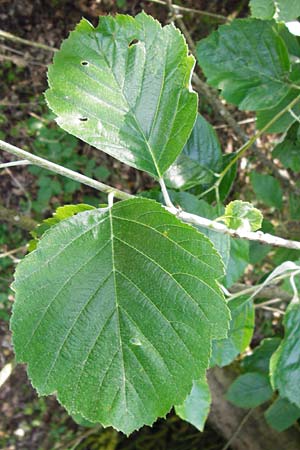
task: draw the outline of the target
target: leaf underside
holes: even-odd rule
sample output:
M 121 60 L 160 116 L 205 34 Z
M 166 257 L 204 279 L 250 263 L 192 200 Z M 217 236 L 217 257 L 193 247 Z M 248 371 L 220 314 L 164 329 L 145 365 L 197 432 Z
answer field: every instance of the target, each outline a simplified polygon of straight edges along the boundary
M 156 177 L 160 177 L 174 161 L 181 151 L 191 132 L 197 115 L 197 96 L 191 89 L 190 80 L 195 58 L 190 56 L 183 36 L 172 24 L 162 28 L 158 22 L 144 12 L 134 17 L 122 15 L 100 17 L 98 26 L 94 28 L 87 20 L 83 19 L 55 55 L 53 64 L 48 70 L 48 79 L 50 88 L 46 93 L 47 102 L 57 116 L 56 121 L 62 128 L 86 142 L 131 166 L 146 171 Z
M 17 361 L 28 363 L 28 372 L 34 386 L 43 395 L 54 393 L 70 414 L 79 414 L 93 422 L 99 422 L 105 426 L 111 425 L 127 434 L 145 424 L 151 424 L 159 416 L 164 416 L 174 404 L 181 404 L 191 389 L 193 380 L 203 376 L 208 365 L 212 338 L 224 338 L 228 327 L 229 313 L 216 281 L 223 273 L 223 266 L 219 256 L 208 239 L 191 226 L 182 223 L 157 203 L 146 199 L 133 199 L 117 203 L 110 209 L 96 209 L 80 213 L 59 223 L 44 234 L 35 250 L 18 265 L 14 285 L 16 297 L 11 325 Z

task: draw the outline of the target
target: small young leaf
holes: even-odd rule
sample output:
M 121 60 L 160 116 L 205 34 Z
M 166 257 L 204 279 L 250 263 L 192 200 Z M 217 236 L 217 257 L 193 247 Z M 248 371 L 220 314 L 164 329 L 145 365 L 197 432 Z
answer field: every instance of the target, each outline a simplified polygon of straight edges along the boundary
M 197 114 L 197 95 L 192 91 L 190 81 L 195 58 L 188 54 L 188 49 L 182 34 L 171 24 L 162 28 L 158 22 L 144 12 L 134 17 L 122 15 L 100 17 L 98 26 L 94 28 L 87 20 L 83 19 L 55 55 L 53 65 L 49 67 L 48 78 L 50 87 L 46 93 L 47 102 L 57 116 L 56 121 L 62 128 L 86 142 L 131 166 L 148 172 L 155 177 L 161 177 L 180 153 L 192 130 Z
M 145 424 L 150 424 L 159 416 L 164 416 L 174 404 L 181 404 L 191 389 L 193 381 L 203 375 L 209 362 L 211 340 L 226 337 L 229 319 L 228 309 L 216 281 L 224 274 L 222 261 L 208 239 L 191 226 L 184 224 L 154 201 L 137 198 L 116 203 L 112 208 L 95 209 L 83 212 L 60 222 L 45 233 L 39 242 L 37 249 L 25 257 L 16 270 L 14 286 L 16 297 L 11 324 L 16 360 L 28 363 L 28 372 L 34 386 L 41 395 L 55 394 L 71 415 L 78 413 L 91 422 L 99 422 L 105 426 L 111 425 L 127 434 Z
M 255 231 L 261 228 L 263 217 L 262 213 L 250 203 L 242 201 L 236 200 L 229 203 L 226 207 L 224 216 L 223 216 L 226 226 L 233 229 L 242 229 L 246 231 Z
M 279 181 L 271 175 L 256 173 L 258 172 L 253 172 L 250 174 L 250 178 L 253 189 L 258 199 L 265 203 L 266 205 L 280 209 L 282 208 L 282 199 L 283 193 Z
M 300 337 L 300 303 L 291 303 L 288 308 L 285 314 L 284 319 L 285 335 L 280 345 L 271 358 L 270 367 L 271 381 L 274 389 L 278 389 L 280 396 L 288 399 L 292 403 L 300 408 L 300 385 L 299 381 L 300 377 L 300 347 L 299 343 Z
M 280 344 L 281 339 L 276 337 L 274 338 L 267 338 L 263 339 L 259 346 L 255 348 L 252 354 L 245 357 L 241 362 L 241 366 L 245 371 L 250 372 L 259 372 L 268 375 L 269 373 L 269 369 L 270 359 L 273 354 L 276 350 Z
M 222 90 L 223 97 L 228 101 L 237 105 L 243 110 L 258 110 L 271 107 L 277 103 L 286 95 L 289 85 L 287 78 L 290 68 L 288 52 L 284 42 L 275 30 L 273 21 L 263 21 L 256 19 L 237 19 L 230 24 L 223 25 L 205 39 L 199 42 L 197 46 L 197 55 L 199 63 L 211 85 Z
M 273 393 L 272 388 L 270 384 L 268 376 L 259 373 L 251 372 L 239 376 L 231 385 L 225 397 L 232 403 L 242 408 L 253 408 L 258 406 L 264 403 L 271 398 Z
M 196 427 L 199 431 L 203 431 L 208 414 L 210 409 L 211 399 L 210 389 L 206 380 L 207 379 L 200 379 L 193 382 L 192 392 L 189 394 L 182 405 L 175 407 L 176 414 L 182 419 L 190 423 Z
M 278 158 L 280 160 L 284 167 L 292 169 L 296 173 L 300 172 L 300 130 L 299 123 L 294 123 L 288 131 L 286 135 L 282 141 L 274 147 L 272 154 L 274 158 Z
M 179 189 L 189 189 L 194 186 L 206 184 L 207 185 L 212 183 L 214 178 L 214 173 L 218 173 L 222 167 L 222 156 L 220 144 L 214 129 L 199 113 L 196 122 L 190 137 L 182 152 L 177 159 L 168 170 L 165 175 L 166 182 L 169 187 Z
M 267 422 L 271 427 L 279 432 L 281 432 L 287 429 L 293 425 L 300 417 L 300 408 L 297 407 L 284 398 L 279 397 L 267 410 L 265 413 L 265 417 Z
M 227 338 L 220 340 L 213 340 L 212 355 L 210 365 L 212 367 L 216 365 L 222 367 L 231 363 L 237 356 L 245 350 L 250 343 L 253 334 L 255 317 L 253 303 L 248 297 L 242 296 L 227 302 L 231 313 L 231 320 Z

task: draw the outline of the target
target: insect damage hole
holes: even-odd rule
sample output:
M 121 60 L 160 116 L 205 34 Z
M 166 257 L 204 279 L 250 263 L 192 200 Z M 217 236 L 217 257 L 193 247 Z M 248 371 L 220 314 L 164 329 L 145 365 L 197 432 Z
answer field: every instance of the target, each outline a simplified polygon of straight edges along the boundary
M 84 122 L 88 121 L 88 118 L 87 117 L 81 117 L 78 119 L 82 122 Z
M 87 61 L 81 61 L 81 65 L 84 66 L 88 66 L 89 64 L 89 62 Z
M 128 45 L 128 47 L 130 47 L 137 44 L 139 41 L 138 39 L 133 39 Z

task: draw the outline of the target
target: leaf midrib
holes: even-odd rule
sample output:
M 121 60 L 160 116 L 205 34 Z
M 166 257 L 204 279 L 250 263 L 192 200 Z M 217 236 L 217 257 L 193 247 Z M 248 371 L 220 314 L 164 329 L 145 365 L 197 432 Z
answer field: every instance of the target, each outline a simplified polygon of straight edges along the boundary
M 137 119 L 137 118 L 133 112 L 123 91 L 107 58 L 104 51 L 102 49 L 99 41 L 97 38 L 96 34 L 94 34 L 95 40 L 100 53 L 101 53 L 108 67 L 113 75 L 113 76 L 122 96 L 124 101 L 126 104 L 128 109 L 128 113 L 130 113 L 134 120 L 142 136 L 147 147 L 153 162 L 156 171 L 159 178 L 162 176 L 158 167 L 156 161 L 155 157 L 148 140 L 147 139 L 142 129 L 140 124 Z

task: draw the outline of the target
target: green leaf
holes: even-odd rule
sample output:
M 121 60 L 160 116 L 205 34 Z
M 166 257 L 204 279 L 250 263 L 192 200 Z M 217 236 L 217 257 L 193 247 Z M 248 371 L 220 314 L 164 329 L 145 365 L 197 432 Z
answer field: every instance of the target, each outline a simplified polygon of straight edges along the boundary
M 258 172 L 251 172 L 250 177 L 251 183 L 254 191 L 258 199 L 270 207 L 274 207 L 280 209 L 282 208 L 282 199 L 283 193 L 279 181 L 271 175 L 256 173 Z
M 86 419 L 78 413 L 72 415 L 72 418 L 76 424 L 77 424 L 84 427 L 93 428 L 95 427 L 95 423 L 93 422 L 91 422 Z
M 223 274 L 223 263 L 208 239 L 191 226 L 184 224 L 154 201 L 136 198 L 117 203 L 111 208 L 95 209 L 83 212 L 60 222 L 45 233 L 34 252 L 30 253 L 17 267 L 14 285 L 16 296 L 11 324 L 17 361 L 28 363 L 28 374 L 34 386 L 41 395 L 56 393 L 58 399 L 70 414 L 78 413 L 91 422 L 99 422 L 105 426 L 111 425 L 127 434 L 145 424 L 150 424 L 159 416 L 164 416 L 174 404 L 181 404 L 191 389 L 193 380 L 203 376 L 209 362 L 211 339 L 225 338 L 229 319 L 228 309 L 216 281 Z
M 272 248 L 273 247 L 267 244 L 263 244 L 257 241 L 251 241 L 249 244 L 249 260 L 250 264 L 254 265 L 262 261 L 268 254 Z M 267 219 L 263 219 L 261 232 L 274 234 L 274 227 L 272 223 L 268 220 Z
M 282 23 L 278 23 L 277 26 L 280 35 L 284 41 L 287 47 L 289 53 L 291 57 L 291 61 L 296 61 L 298 60 L 293 57 L 300 57 L 300 43 L 298 37 L 291 32 L 286 24 Z M 296 74 L 296 79 L 295 79 L 292 74 L 292 78 L 295 81 L 299 81 L 299 78 Z M 291 67 L 295 68 L 299 67 L 298 66 L 297 62 Z M 297 71 L 300 69 L 296 69 Z M 290 23 L 289 26 L 291 25 Z
M 237 165 L 235 162 L 227 172 L 222 180 L 220 184 L 219 189 L 220 200 L 223 202 L 225 201 L 231 190 L 237 173 Z M 230 162 L 235 156 L 235 155 L 234 151 L 233 153 L 223 155 L 222 162 L 222 170 L 225 169 Z
M 251 15 L 256 18 L 265 20 L 272 19 L 274 16 L 276 10 L 274 2 L 274 0 L 251 0 L 249 4 L 250 9 L 251 11 Z
M 269 369 L 270 359 L 273 354 L 276 350 L 280 344 L 281 339 L 276 337 L 274 338 L 266 338 L 262 340 L 259 346 L 255 348 L 252 354 L 245 357 L 241 362 L 241 366 L 245 371 L 250 372 L 259 372 L 268 375 L 269 373 Z
M 299 0 L 276 0 L 278 15 L 278 19 L 276 20 L 280 20 L 286 22 L 294 20 L 292 19 L 297 19 L 300 14 L 300 5 Z
M 218 217 L 218 208 L 210 205 L 204 201 L 199 199 L 193 195 L 189 193 L 183 192 L 169 192 L 172 201 L 176 206 L 180 207 L 187 212 L 201 216 L 212 220 Z M 230 251 L 230 236 L 210 230 L 206 228 L 198 227 L 199 232 L 200 231 L 204 234 L 210 239 L 221 256 L 226 269 L 229 259 Z
M 281 21 L 288 22 L 298 18 L 300 15 L 300 5 L 299 0 L 251 0 L 249 5 L 250 7 L 252 16 L 261 19 L 271 19 L 274 17 L 277 21 Z
M 210 366 L 212 367 L 216 365 L 222 367 L 229 364 L 241 353 L 247 348 L 250 343 L 253 334 L 255 314 L 252 300 L 244 296 L 243 297 L 239 297 L 228 302 L 228 306 L 231 313 L 231 321 L 227 338 L 220 340 L 213 340 L 212 353 Z
M 299 123 L 294 123 L 288 131 L 286 135 L 282 141 L 274 147 L 272 155 L 280 160 L 284 167 L 292 169 L 296 173 L 300 172 L 300 132 Z
M 218 173 L 221 169 L 222 165 L 222 156 L 220 144 L 214 128 L 198 113 L 196 122 L 190 137 L 182 152 L 177 159 L 168 170 L 165 175 L 166 182 L 169 187 L 177 189 L 189 189 L 194 186 L 213 183 L 214 177 L 214 173 Z
M 264 403 L 271 398 L 273 392 L 269 380 L 268 376 L 259 373 L 251 372 L 239 376 L 231 385 L 225 397 L 232 403 L 242 408 L 253 408 L 258 406 Z
M 94 28 L 87 20 L 83 19 L 55 55 L 53 65 L 49 67 L 48 77 L 50 89 L 46 93 L 47 102 L 57 116 L 56 121 L 62 128 L 86 142 L 131 166 L 148 172 L 155 177 L 160 177 L 174 161 L 181 151 L 191 132 L 197 115 L 197 95 L 191 90 L 190 79 L 195 59 L 189 54 L 183 35 L 172 24 L 162 28 L 158 22 L 144 12 L 134 17 L 122 15 L 100 17 L 98 26 Z
M 226 276 L 224 282 L 227 288 L 231 286 L 242 276 L 245 270 L 249 263 L 249 242 L 245 240 L 240 239 L 236 239 L 230 238 L 230 255 L 228 263 L 226 272 Z
M 196 427 L 199 431 L 203 431 L 207 417 L 209 413 L 211 401 L 211 396 L 209 387 L 206 379 L 200 379 L 193 382 L 193 386 L 191 392 L 185 400 L 183 404 L 175 407 L 176 414 L 182 419 L 190 423 Z
M 205 39 L 199 42 L 197 46 L 197 55 L 199 63 L 207 78 L 208 83 L 217 88 L 221 89 L 223 97 L 229 102 L 236 104 L 243 110 L 258 110 L 271 107 L 280 101 L 286 94 L 289 85 L 287 78 L 290 67 L 288 52 L 283 41 L 276 31 L 273 21 L 263 21 L 256 19 L 238 19 L 229 24 L 223 25 Z
M 286 311 L 283 322 L 285 329 L 285 335 L 280 345 L 271 358 L 270 365 L 271 381 L 274 389 L 278 389 L 280 396 L 288 399 L 292 403 L 300 408 L 300 385 L 299 381 L 300 377 L 300 348 L 299 344 L 300 336 L 300 303 L 291 303 Z
M 261 130 L 263 128 L 281 111 L 299 95 L 299 91 L 295 89 L 291 89 L 283 99 L 275 106 L 271 108 L 264 110 L 258 111 L 257 116 L 257 128 Z M 286 112 L 274 123 L 267 129 L 268 133 L 279 133 L 287 131 L 290 126 L 295 122 L 295 117 L 290 114 L 290 112 Z M 294 113 L 296 116 L 300 116 L 300 102 L 298 102 L 293 108 Z
M 275 401 L 267 410 L 264 414 L 267 422 L 271 427 L 279 432 L 281 432 L 287 429 L 293 425 L 300 417 L 300 409 L 288 401 L 287 399 L 278 397 Z
M 224 216 L 223 216 L 226 226 L 233 229 L 241 229 L 249 231 L 255 231 L 261 228 L 263 217 L 262 213 L 250 203 L 238 200 L 236 200 L 229 203 L 226 207 Z

